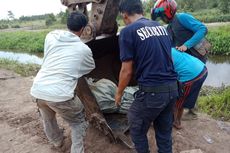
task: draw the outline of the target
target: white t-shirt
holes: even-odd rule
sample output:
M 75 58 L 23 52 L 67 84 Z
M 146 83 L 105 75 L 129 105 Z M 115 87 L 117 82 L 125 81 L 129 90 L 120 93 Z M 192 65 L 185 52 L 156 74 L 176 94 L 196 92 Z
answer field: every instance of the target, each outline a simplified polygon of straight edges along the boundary
M 89 47 L 82 42 L 79 37 L 71 32 L 67 31 L 60 30 L 56 30 L 47 34 L 45 41 L 43 62 L 41 68 L 38 73 L 34 80 L 33 85 L 31 89 L 31 95 L 36 98 L 48 101 L 55 102 L 62 102 L 73 98 L 74 94 L 74 90 L 76 87 L 78 79 L 82 76 L 90 72 L 96 67 L 94 62 L 92 53 Z

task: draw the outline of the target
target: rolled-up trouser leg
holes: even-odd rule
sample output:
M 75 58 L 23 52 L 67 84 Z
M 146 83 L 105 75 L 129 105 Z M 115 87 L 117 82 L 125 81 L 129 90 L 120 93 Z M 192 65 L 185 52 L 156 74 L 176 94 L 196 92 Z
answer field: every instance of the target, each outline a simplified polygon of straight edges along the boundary
M 70 124 L 71 130 L 71 138 L 72 140 L 71 153 L 84 153 L 84 145 L 83 141 L 85 136 L 85 133 L 87 126 L 86 122 L 81 122 L 83 123 L 74 123 Z
M 49 141 L 54 144 L 59 143 L 63 138 L 63 134 L 62 130 L 60 130 L 58 125 L 57 122 L 55 114 L 56 114 L 46 103 L 46 102 L 42 100 L 38 100 L 37 103 L 37 105 L 38 107 L 43 120 L 44 131 Z
M 75 99 L 72 99 L 64 102 L 56 103 L 49 103 L 49 106 L 56 112 L 66 121 L 67 121 L 71 128 L 71 136 L 72 140 L 71 153 L 84 153 L 84 145 L 83 141 L 85 134 L 86 129 L 88 124 L 87 123 L 85 120 L 85 118 L 83 106 L 78 97 L 75 97 Z

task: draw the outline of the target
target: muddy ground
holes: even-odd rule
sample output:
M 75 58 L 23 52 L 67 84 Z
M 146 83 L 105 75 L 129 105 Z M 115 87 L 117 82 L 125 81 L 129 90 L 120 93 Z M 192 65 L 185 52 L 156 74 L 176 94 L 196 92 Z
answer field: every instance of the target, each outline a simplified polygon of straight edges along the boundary
M 68 153 L 71 144 L 70 135 L 70 131 L 68 127 L 61 118 L 58 117 L 58 121 L 61 127 L 65 129 L 65 136 L 64 147 L 57 149 L 49 144 L 43 132 L 42 122 L 39 118 L 39 114 L 37 111 L 36 105 L 32 101 L 29 93 L 33 78 L 31 77 L 21 77 L 10 71 L 0 69 L 0 153 Z M 173 134 L 173 147 L 174 153 L 179 153 L 184 150 L 199 149 L 206 153 L 230 153 L 230 135 L 229 131 L 220 128 L 217 121 L 203 114 L 199 114 L 198 120 L 188 121 L 184 121 L 182 122 L 184 129 L 178 131 L 174 129 Z M 85 153 L 129 153 L 133 151 L 120 144 L 116 144 L 110 143 L 109 139 L 97 130 L 90 126 L 87 131 L 87 135 L 85 139 Z M 151 145 L 151 151 L 155 153 L 156 151 L 153 128 L 148 133 Z M 204 138 L 204 136 L 209 136 L 213 142 L 210 145 Z M 224 124 L 230 126 L 229 122 Z

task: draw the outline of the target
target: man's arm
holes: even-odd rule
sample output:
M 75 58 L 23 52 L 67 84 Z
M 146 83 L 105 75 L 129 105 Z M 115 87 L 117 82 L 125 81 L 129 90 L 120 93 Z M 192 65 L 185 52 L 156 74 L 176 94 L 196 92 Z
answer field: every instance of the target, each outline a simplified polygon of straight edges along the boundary
M 85 49 L 83 53 L 82 52 L 82 57 L 80 57 L 81 62 L 79 63 L 80 65 L 79 71 L 80 77 L 91 72 L 94 68 L 95 70 L 95 63 L 94 61 L 92 52 L 90 48 L 86 47 L 85 48 Z
M 117 106 L 120 105 L 121 101 L 121 98 L 123 94 L 124 89 L 126 88 L 130 81 L 132 77 L 133 69 L 133 61 L 131 60 L 127 61 L 122 62 L 122 66 L 120 71 L 119 80 L 118 86 L 115 97 L 115 103 Z
M 196 19 L 192 16 L 188 14 L 186 14 L 182 13 L 178 15 L 178 19 L 183 26 L 188 29 L 194 32 L 194 34 L 189 40 L 185 42 L 183 46 L 187 47 L 185 48 L 184 49 L 181 45 L 178 49 L 182 51 L 184 51 L 188 49 L 189 49 L 194 46 L 200 42 L 202 38 L 204 38 L 207 33 L 207 27 L 202 23 L 198 20 Z

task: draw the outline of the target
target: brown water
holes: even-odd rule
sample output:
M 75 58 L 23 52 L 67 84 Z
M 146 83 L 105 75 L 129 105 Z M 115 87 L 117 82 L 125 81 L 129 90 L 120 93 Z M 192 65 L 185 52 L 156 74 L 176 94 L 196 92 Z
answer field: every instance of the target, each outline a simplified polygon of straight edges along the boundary
M 208 76 L 204 84 L 204 85 L 215 86 L 213 87 L 218 87 L 223 85 L 228 86 L 230 85 L 230 56 L 211 56 L 206 64 L 208 69 Z M 42 63 L 42 59 L 41 54 L 39 58 L 37 55 L 36 55 L 25 53 L 16 53 L 12 52 L 0 51 L 0 58 L 3 58 L 15 60 L 19 61 L 21 63 L 25 63 L 40 64 Z

